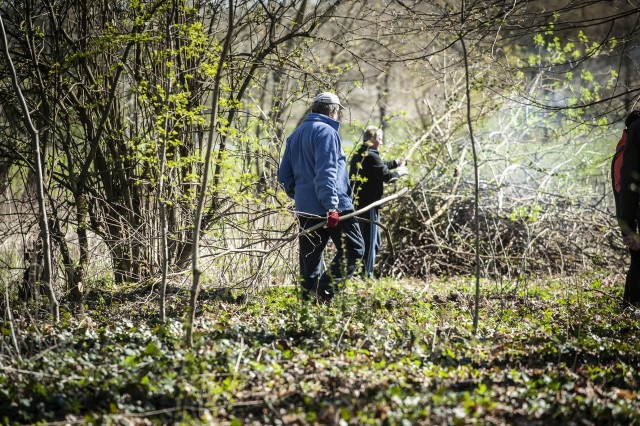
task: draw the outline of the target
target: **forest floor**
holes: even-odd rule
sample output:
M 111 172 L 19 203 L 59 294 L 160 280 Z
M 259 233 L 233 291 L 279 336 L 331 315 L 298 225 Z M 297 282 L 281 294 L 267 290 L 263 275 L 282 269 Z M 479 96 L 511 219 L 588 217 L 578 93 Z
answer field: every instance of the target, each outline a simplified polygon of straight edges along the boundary
M 562 277 L 514 282 L 482 282 L 477 332 L 473 335 L 473 278 L 421 281 L 409 280 L 351 281 L 329 307 L 300 302 L 294 287 L 278 287 L 239 296 L 233 292 L 204 291 L 201 295 L 193 349 L 186 348 L 182 323 L 189 297 L 186 290 L 170 295 L 167 323 L 158 323 L 156 295 L 115 292 L 105 287 L 92 293 L 83 319 L 66 314 L 59 325 L 26 320 L 15 310 L 15 342 L 7 319 L 3 319 L 0 362 L 0 423 L 111 424 L 342 424 L 640 424 L 640 318 L 636 310 L 619 308 L 621 286 L 602 272 L 576 277 Z

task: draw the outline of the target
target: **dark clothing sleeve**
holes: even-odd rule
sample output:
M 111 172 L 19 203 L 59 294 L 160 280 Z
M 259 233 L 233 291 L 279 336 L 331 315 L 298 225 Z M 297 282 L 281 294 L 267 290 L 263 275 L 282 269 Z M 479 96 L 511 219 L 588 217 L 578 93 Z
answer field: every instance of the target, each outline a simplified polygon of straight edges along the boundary
M 395 159 L 391 162 L 384 162 L 377 151 L 373 150 L 369 150 L 369 155 L 363 158 L 363 169 L 368 170 L 369 174 L 378 180 L 384 183 L 391 181 L 391 179 L 398 177 L 397 173 L 390 171 L 389 163 L 395 163 Z
M 639 198 L 640 182 L 640 121 L 637 121 L 630 126 L 627 132 L 627 142 L 624 149 L 624 154 L 621 172 L 620 213 L 619 223 L 623 236 L 637 231 L 637 218 Z
M 387 169 L 394 169 L 398 167 L 399 166 L 397 160 L 392 160 L 390 161 L 385 161 L 385 165 L 389 168 Z
M 282 185 L 286 193 L 290 198 L 294 198 L 295 194 L 295 182 L 291 160 L 289 141 L 287 141 L 284 154 L 279 167 L 278 172 L 278 180 Z

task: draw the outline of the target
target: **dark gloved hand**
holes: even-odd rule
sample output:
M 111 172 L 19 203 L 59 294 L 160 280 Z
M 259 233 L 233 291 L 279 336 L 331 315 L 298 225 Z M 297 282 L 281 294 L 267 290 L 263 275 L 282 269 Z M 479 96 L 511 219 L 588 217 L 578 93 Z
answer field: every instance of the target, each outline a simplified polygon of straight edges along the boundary
M 335 228 L 337 225 L 339 221 L 339 214 L 337 210 L 329 210 L 327 213 L 327 222 L 325 226 L 327 228 Z

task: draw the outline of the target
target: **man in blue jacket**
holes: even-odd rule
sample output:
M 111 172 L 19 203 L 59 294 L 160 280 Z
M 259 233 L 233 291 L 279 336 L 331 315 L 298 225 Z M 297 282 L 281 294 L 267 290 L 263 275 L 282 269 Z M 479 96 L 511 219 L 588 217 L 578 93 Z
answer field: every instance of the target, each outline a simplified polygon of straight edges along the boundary
M 364 243 L 356 217 L 340 220 L 340 216 L 354 212 L 345 154 L 338 134 L 340 110 L 344 109 L 335 93 L 323 92 L 314 99 L 311 112 L 287 139 L 285 149 L 278 172 L 278 179 L 289 196 L 294 199 L 296 211 L 300 224 L 299 253 L 302 293 L 303 299 L 315 298 L 318 302 L 327 303 L 333 298 L 337 283 L 354 275 L 356 268 L 364 253 Z M 323 252 L 330 239 L 336 247 L 336 253 L 327 271 L 323 271 Z M 309 234 L 303 231 L 320 223 L 325 225 Z

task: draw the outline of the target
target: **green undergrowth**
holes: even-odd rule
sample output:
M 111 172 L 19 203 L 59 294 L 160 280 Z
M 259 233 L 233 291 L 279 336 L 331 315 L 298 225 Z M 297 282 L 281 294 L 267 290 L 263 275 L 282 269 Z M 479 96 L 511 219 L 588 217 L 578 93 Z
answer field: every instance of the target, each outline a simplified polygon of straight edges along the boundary
M 15 321 L 20 357 L 15 353 L 8 322 L 2 324 L 4 352 L 1 359 L 0 392 L 0 422 L 7 424 L 57 422 L 115 424 L 499 424 L 640 424 L 639 396 L 640 324 L 635 312 L 618 308 L 619 288 L 609 288 L 594 278 L 568 278 L 498 288 L 495 284 L 483 283 L 477 334 L 473 335 L 473 279 L 424 283 L 412 281 L 352 281 L 328 307 L 301 302 L 292 287 L 273 288 L 245 297 L 216 292 L 202 293 L 193 349 L 186 348 L 181 317 L 185 314 L 188 294 L 178 291 L 169 298 L 170 318 L 164 325 L 157 321 L 155 298 L 147 294 L 127 298 L 108 293 L 95 295 L 82 321 L 67 314 L 59 325 Z

